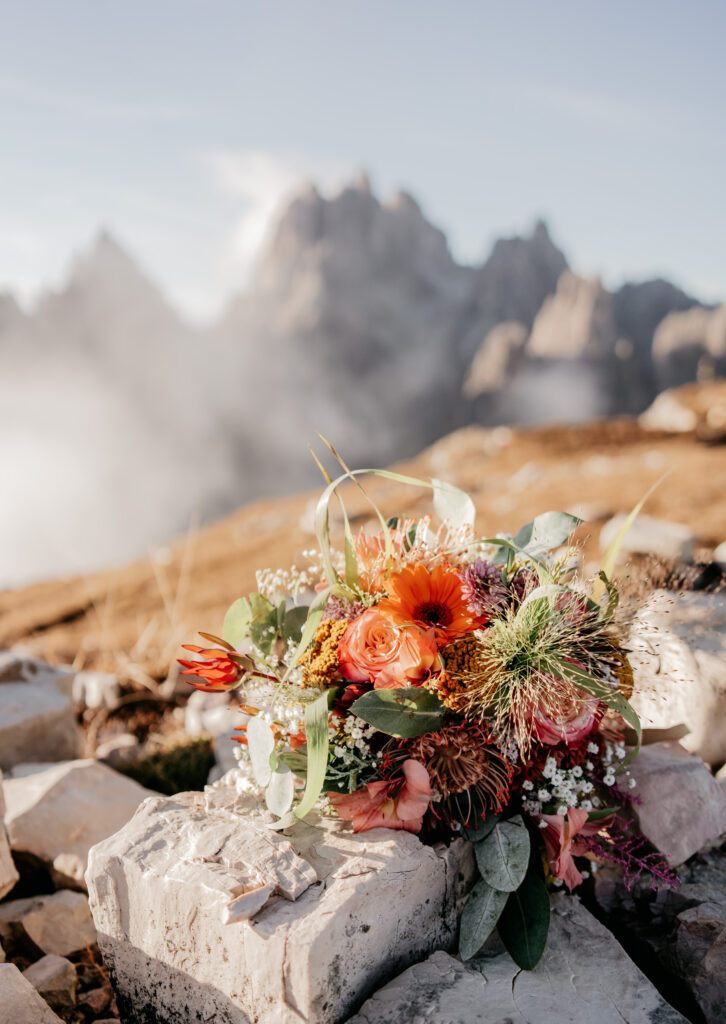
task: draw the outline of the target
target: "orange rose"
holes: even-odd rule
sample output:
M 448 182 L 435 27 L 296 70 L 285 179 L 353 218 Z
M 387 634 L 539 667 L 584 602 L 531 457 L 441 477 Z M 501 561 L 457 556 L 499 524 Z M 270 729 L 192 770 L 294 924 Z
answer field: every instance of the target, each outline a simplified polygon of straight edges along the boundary
M 376 688 L 402 688 L 423 683 L 433 673 L 441 671 L 442 665 L 432 630 L 424 632 L 413 626 L 397 626 L 372 607 L 353 620 L 343 636 L 338 651 L 338 658 L 342 674 L 352 682 L 372 682 Z

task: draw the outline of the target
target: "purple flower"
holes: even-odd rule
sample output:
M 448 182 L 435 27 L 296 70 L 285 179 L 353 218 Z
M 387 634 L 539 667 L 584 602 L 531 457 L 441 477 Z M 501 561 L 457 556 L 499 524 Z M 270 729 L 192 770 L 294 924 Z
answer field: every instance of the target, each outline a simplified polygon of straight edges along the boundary
M 478 616 L 485 617 L 490 617 L 503 609 L 508 604 L 508 591 L 502 569 L 482 559 L 478 559 L 463 571 L 462 576 L 464 598 L 470 611 Z

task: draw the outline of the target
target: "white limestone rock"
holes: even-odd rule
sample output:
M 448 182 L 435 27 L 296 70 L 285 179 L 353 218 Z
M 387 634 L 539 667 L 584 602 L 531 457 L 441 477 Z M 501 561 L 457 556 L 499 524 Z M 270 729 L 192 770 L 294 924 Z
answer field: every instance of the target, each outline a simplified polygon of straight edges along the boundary
M 631 701 L 645 727 L 668 728 L 684 723 L 690 731 L 682 740 L 683 746 L 699 755 L 710 764 L 719 765 L 726 760 L 726 595 L 690 592 L 677 593 L 660 590 L 653 593 L 634 619 L 629 642 L 630 660 L 634 671 L 635 687 Z
M 721 569 L 726 569 L 726 540 L 717 546 L 713 554 L 713 560 Z
M 75 704 L 90 708 L 110 707 L 114 704 L 120 695 L 121 689 L 118 677 L 113 673 L 109 673 L 93 670 L 84 670 L 76 673 L 72 684 L 72 697 Z
M 691 562 L 697 537 L 688 526 L 640 514 L 631 526 L 623 541 L 620 551 L 621 558 L 628 554 L 650 555 L 682 562 Z M 625 514 L 619 514 L 610 519 L 602 528 L 600 534 L 600 547 L 604 552 L 609 547 L 627 518 Z
M 641 749 L 632 766 L 632 774 L 637 783 L 633 793 L 643 802 L 632 805 L 641 829 L 672 866 L 682 864 L 694 854 L 720 838 L 726 831 L 726 792 L 697 755 L 690 754 L 677 742 L 662 742 L 649 745 Z
M 79 753 L 81 734 L 76 722 L 70 692 L 73 675 L 66 670 L 55 668 L 34 659 L 10 651 L 0 652 L 0 768 L 7 770 L 17 764 L 30 761 L 58 761 L 75 757 Z
M 96 942 L 96 936 L 87 898 L 85 894 L 67 890 L 61 890 L 52 894 L 15 900 L 0 904 L 0 937 L 6 949 L 10 951 L 16 942 L 29 939 L 45 954 L 67 956 Z
M 150 792 L 102 763 L 88 759 L 60 763 L 27 765 L 16 768 L 13 777 L 5 780 L 4 788 L 7 807 L 5 820 L 12 849 L 32 854 L 49 864 L 57 884 L 83 888 L 88 851 L 96 843 L 117 831 L 126 822 Z
M 34 963 L 22 973 L 54 1011 L 61 1013 L 71 1011 L 76 1004 L 76 994 L 78 979 L 75 965 L 66 958 L 50 953 Z
M 61 1018 L 56 1015 L 14 964 L 0 964 L 0 1021 L 4 1024 L 62 1024 Z
M 369 999 L 347 1024 L 520 1024 L 655 1024 L 686 1024 L 686 1018 L 667 1004 L 610 933 L 584 909 L 577 898 L 562 894 L 553 897 L 551 927 L 547 949 L 534 972 L 520 971 L 506 952 L 492 959 L 479 959 L 465 964 L 444 952 L 437 951 L 427 960 L 411 967 Z
M 471 846 L 461 841 L 448 850 L 426 847 L 412 834 L 378 829 L 356 835 L 336 821 L 321 819 L 319 829 L 300 824 L 290 839 L 265 827 L 264 818 L 247 804 L 244 814 L 235 813 L 236 794 L 229 776 L 208 790 L 207 804 L 200 794 L 181 794 L 171 799 L 148 800 L 119 833 L 92 849 L 86 880 L 101 949 L 112 975 L 122 1016 L 132 1008 L 135 1021 L 183 1024 L 212 1020 L 229 1024 L 288 1024 L 306 1021 L 336 1024 L 388 977 L 437 947 L 449 947 L 455 935 L 458 906 L 473 877 Z M 236 923 L 235 900 L 242 896 L 254 916 Z
M 0 769 L 0 900 L 8 894 L 18 880 L 19 876 L 13 861 L 4 825 L 5 807 L 3 784 L 3 774 Z

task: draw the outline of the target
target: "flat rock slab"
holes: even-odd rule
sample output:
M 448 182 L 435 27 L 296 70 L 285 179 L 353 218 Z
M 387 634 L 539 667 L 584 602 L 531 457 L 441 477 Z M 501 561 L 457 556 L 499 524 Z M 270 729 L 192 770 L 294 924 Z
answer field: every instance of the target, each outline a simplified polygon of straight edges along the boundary
M 625 888 L 619 873 L 609 868 L 598 871 L 594 878 L 593 892 L 607 923 L 633 945 L 635 956 L 642 955 L 670 985 L 676 999 L 696 1017 L 699 1011 L 706 1024 L 723 1024 L 726 1004 L 726 848 L 709 851 L 694 858 L 680 870 L 681 884 L 677 889 L 663 889 L 655 895 L 647 878 L 638 879 L 628 892 Z
M 0 964 L 0 1023 L 5 1024 L 62 1024 L 61 1018 L 56 1015 L 14 964 Z
M 14 864 L 11 853 L 6 831 L 4 826 L 5 808 L 3 785 L 3 774 L 0 769 L 0 900 L 7 895 L 19 879 L 19 875 Z
M 81 734 L 76 722 L 71 696 L 73 674 L 28 657 L 5 651 L 0 653 L 0 768 L 7 769 L 24 762 L 35 761 L 58 761 L 76 757 L 80 751 Z
M 726 792 L 697 755 L 690 754 L 677 742 L 662 742 L 643 747 L 633 763 L 632 774 L 636 782 L 635 794 L 643 802 L 632 805 L 642 831 L 673 867 L 681 864 L 726 832 Z
M 717 766 L 726 760 L 726 595 L 719 594 L 657 590 L 651 596 L 634 618 L 629 642 L 630 658 L 636 683 L 631 702 L 647 727 L 664 728 L 685 724 L 691 732 L 681 741 L 687 749 L 697 753 L 707 762 Z
M 65 890 L 52 894 L 15 900 L 0 904 L 0 938 L 8 951 L 29 942 L 43 953 L 58 956 L 67 956 L 95 943 L 96 936 L 86 894 Z
M 65 957 L 49 954 L 34 963 L 22 973 L 54 1011 L 67 1014 L 76 1004 L 76 992 L 78 981 L 75 965 Z
M 552 899 L 552 920 L 547 950 L 534 972 L 520 971 L 506 952 L 492 959 L 479 959 L 465 964 L 444 952 L 435 952 L 429 959 L 410 968 L 370 998 L 347 1024 L 529 1024 L 686 1024 L 686 1018 L 667 1004 L 607 930 L 581 906 L 577 898 L 562 894 Z
M 94 848 L 90 853 L 87 882 L 99 943 L 114 982 L 120 1011 L 139 1024 L 191 1024 L 213 1020 L 218 1024 L 285 1024 L 304 1022 L 337 1024 L 388 978 L 434 949 L 452 945 L 460 904 L 474 877 L 470 845 L 460 842 L 449 849 L 426 847 L 412 834 L 376 829 L 356 836 L 337 821 L 322 820 L 319 829 L 301 825 L 292 841 L 266 828 L 263 819 L 250 809 L 237 814 L 235 790 L 225 778 L 214 786 L 206 802 L 201 794 L 181 794 L 174 798 L 148 800 L 119 833 Z M 253 915 L 246 921 L 237 918 L 248 910 Z
M 117 831 L 126 823 L 150 792 L 106 765 L 90 759 L 50 764 L 27 765 L 16 768 L 12 778 L 5 778 L 4 789 L 7 807 L 5 821 L 12 849 L 33 855 L 49 865 L 57 884 L 83 888 L 88 852 L 93 845 Z

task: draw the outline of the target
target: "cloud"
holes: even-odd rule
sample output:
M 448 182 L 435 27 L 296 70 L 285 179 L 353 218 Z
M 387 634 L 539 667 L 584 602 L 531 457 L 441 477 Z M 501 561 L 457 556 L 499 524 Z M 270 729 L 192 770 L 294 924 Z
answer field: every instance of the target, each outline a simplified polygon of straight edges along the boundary
M 203 154 L 203 159 L 210 172 L 215 186 L 224 194 L 238 201 L 240 205 L 240 211 L 225 244 L 222 269 L 231 286 L 239 286 L 247 282 L 271 222 L 282 203 L 292 195 L 306 180 L 313 180 L 322 192 L 338 187 L 351 174 L 351 168 L 340 163 L 323 159 L 318 160 L 297 154 L 279 154 L 261 150 L 233 150 L 220 148 L 207 151 Z

